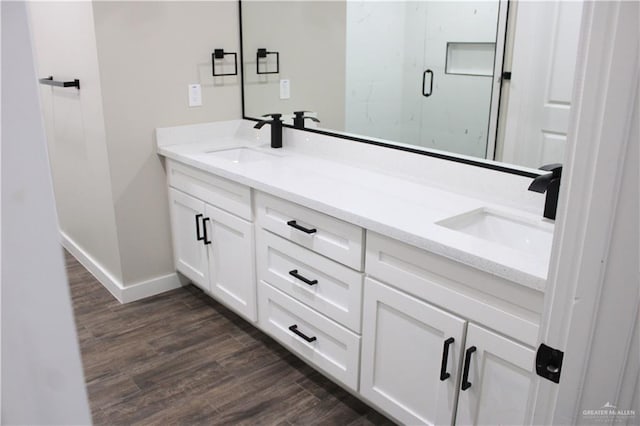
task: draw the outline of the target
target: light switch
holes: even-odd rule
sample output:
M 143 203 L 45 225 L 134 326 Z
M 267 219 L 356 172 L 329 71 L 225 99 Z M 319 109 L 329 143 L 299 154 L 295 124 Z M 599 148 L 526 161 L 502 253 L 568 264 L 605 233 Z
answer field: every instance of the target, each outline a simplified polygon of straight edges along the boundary
M 189 107 L 202 106 L 202 99 L 201 84 L 189 84 L 188 88 L 189 102 Z
M 280 99 L 290 99 L 290 80 L 288 79 L 284 79 L 280 80 Z

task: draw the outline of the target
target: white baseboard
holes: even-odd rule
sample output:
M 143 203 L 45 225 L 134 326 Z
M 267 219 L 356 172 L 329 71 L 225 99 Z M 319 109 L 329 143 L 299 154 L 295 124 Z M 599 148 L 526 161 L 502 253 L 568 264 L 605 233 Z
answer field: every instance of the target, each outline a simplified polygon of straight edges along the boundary
M 182 286 L 176 273 L 172 273 L 166 275 L 157 277 L 130 285 L 123 288 L 122 294 L 121 303 L 127 303 L 138 300 L 178 288 Z
M 173 273 L 125 286 L 119 279 L 115 277 L 89 254 L 72 240 L 66 233 L 60 231 L 62 245 L 121 303 L 128 303 L 181 287 L 182 285 L 177 274 Z

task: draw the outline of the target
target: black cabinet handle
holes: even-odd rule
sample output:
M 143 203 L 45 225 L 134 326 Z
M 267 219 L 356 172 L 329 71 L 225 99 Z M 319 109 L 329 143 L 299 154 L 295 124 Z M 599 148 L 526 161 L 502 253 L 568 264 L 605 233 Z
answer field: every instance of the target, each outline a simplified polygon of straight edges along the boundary
M 287 222 L 287 225 L 299 230 L 308 234 L 312 234 L 317 232 L 318 231 L 314 228 L 310 229 L 297 224 L 297 220 L 292 220 Z
M 447 372 L 447 368 L 448 358 L 449 347 L 455 340 L 452 336 L 444 341 L 442 359 L 441 365 L 440 380 L 443 381 L 450 377 L 450 373 Z
M 298 274 L 298 270 L 292 270 L 288 272 L 290 273 L 289 274 L 299 280 L 311 286 L 317 284 L 319 280 L 310 280 L 301 275 Z
M 469 370 L 471 359 L 471 355 L 476 351 L 476 347 L 472 346 L 466 350 L 465 358 L 465 362 L 462 381 L 461 390 L 465 391 L 471 387 L 472 383 L 468 381 Z
M 212 240 L 208 240 L 207 235 L 206 222 L 211 220 L 207 216 L 207 218 L 203 218 L 203 222 L 202 220 L 203 226 L 203 236 L 204 244 L 207 245 L 211 244 Z
M 433 83 L 434 75 L 432 70 L 428 69 L 423 72 L 422 87 L 422 96 L 427 97 L 431 96 L 433 88 Z M 429 93 L 425 92 L 425 88 L 426 76 L 428 73 L 430 76 L 430 82 Z
M 200 225 L 200 218 L 202 218 L 203 214 L 197 214 L 195 215 L 196 227 L 196 236 L 198 241 L 200 241 L 204 239 L 205 238 L 201 236 Z
M 316 340 L 317 340 L 315 336 L 313 337 L 309 337 L 304 334 L 297 329 L 298 326 L 294 324 L 295 325 L 290 326 L 289 329 L 291 331 L 295 334 L 302 338 L 306 341 L 310 343 Z

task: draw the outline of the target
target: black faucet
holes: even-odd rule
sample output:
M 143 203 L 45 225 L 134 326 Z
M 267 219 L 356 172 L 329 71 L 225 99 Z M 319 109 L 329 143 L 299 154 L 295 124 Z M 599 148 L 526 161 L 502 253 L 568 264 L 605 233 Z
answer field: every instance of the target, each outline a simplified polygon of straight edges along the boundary
M 263 120 L 258 122 L 254 127 L 254 128 L 258 129 L 262 128 L 265 124 L 269 123 L 271 126 L 271 148 L 282 148 L 282 125 L 283 123 L 281 119 L 282 114 L 276 113 L 263 115 L 263 117 L 271 117 L 271 120 Z
M 304 116 L 305 113 L 311 111 L 295 111 L 294 114 L 293 124 L 296 129 L 304 129 L 305 127 L 304 120 L 306 119 L 310 119 L 315 122 L 318 123 L 321 121 L 316 118 L 311 116 Z
M 562 164 L 556 164 L 543 165 L 539 170 L 550 171 L 551 173 L 546 174 L 536 177 L 527 189 L 535 192 L 542 193 L 546 192 L 546 196 L 543 217 L 555 220 L 557 207 L 562 170 Z

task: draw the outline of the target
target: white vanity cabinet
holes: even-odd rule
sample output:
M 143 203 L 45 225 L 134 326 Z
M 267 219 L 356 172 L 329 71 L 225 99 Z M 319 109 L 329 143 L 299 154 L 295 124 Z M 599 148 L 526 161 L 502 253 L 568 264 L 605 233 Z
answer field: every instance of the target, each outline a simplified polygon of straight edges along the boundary
M 524 424 L 526 419 L 526 407 L 534 375 L 534 350 L 474 324 L 469 324 L 463 319 L 383 284 L 367 278 L 364 298 L 360 393 L 370 401 L 404 424 L 452 424 L 465 425 Z
M 205 205 L 205 219 L 211 219 L 204 225 L 210 242 L 208 246 L 208 258 L 210 291 L 212 295 L 240 314 L 252 321 L 256 321 L 256 292 L 254 268 L 254 239 L 253 224 L 209 205 Z
M 397 290 L 367 278 L 365 282 L 361 367 L 361 393 L 369 400 L 405 424 L 451 424 L 454 418 L 457 389 L 460 377 L 459 359 L 463 350 L 466 321 Z
M 176 269 L 205 291 L 241 315 L 253 322 L 257 320 L 254 256 L 254 236 L 253 223 L 239 216 L 251 216 L 250 199 L 250 189 L 241 185 L 212 176 L 180 164 L 168 162 L 169 200 L 175 264 Z M 216 202 L 228 211 L 218 207 L 210 202 Z M 247 203 L 241 202 L 243 197 Z
M 463 370 L 468 367 L 467 380 L 462 383 L 459 391 L 456 424 L 461 425 L 521 425 L 527 423 L 527 404 L 535 375 L 535 353 L 533 349 L 474 324 L 468 324 L 465 351 L 462 355 L 463 361 Z
M 404 424 L 522 424 L 526 422 L 526 408 L 535 375 L 535 352 L 532 348 L 481 325 L 488 323 L 502 332 L 513 332 L 513 336 L 536 339 L 526 333 L 528 327 L 535 327 L 534 321 L 541 308 L 540 296 L 517 286 L 509 289 L 508 283 L 485 276 L 479 271 L 472 275 L 467 274 L 464 266 L 410 246 L 373 233 L 368 233 L 366 274 L 375 277 L 364 280 L 363 320 L 360 391 L 365 398 Z M 497 299 L 495 291 L 499 287 L 503 292 L 497 294 L 511 299 Z M 520 335 L 513 329 L 514 325 L 522 327 Z M 473 282 L 465 280 L 469 277 L 475 278 Z
M 204 208 L 206 203 L 170 187 L 169 192 L 170 213 L 173 244 L 174 262 L 176 269 L 195 284 L 207 292 L 210 290 L 209 283 L 209 269 L 207 248 L 203 241 L 202 220 L 205 213 Z
M 257 193 L 255 198 L 257 219 L 256 251 L 258 278 L 258 298 L 259 326 L 303 359 L 351 390 L 357 391 L 359 370 L 362 291 L 363 276 L 362 272 L 364 232 L 362 228 L 333 217 L 263 193 Z
M 534 359 L 543 300 L 543 292 L 482 271 L 455 260 L 363 228 L 330 215 L 189 166 L 168 159 L 167 170 L 176 269 L 227 306 L 239 313 L 315 368 L 402 424 L 474 425 L 483 424 L 524 424 L 530 420 L 526 408 L 534 384 Z

